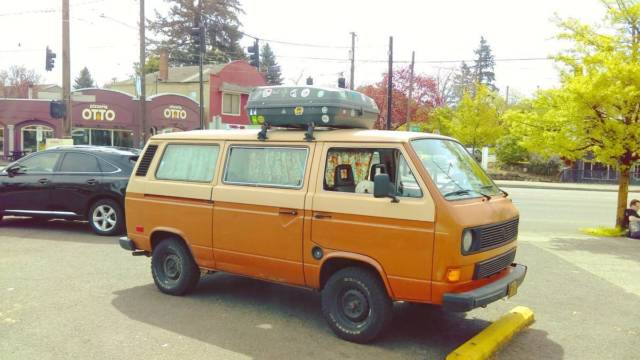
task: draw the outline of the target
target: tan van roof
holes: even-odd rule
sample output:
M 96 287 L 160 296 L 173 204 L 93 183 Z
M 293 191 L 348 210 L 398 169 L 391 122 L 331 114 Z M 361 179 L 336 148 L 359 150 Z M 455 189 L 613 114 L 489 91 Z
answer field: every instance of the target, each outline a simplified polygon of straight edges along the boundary
M 435 134 L 418 132 L 351 129 L 339 129 L 329 130 L 319 129 L 314 132 L 314 136 L 317 141 L 340 142 L 361 141 L 374 142 L 406 142 L 418 138 L 426 138 L 449 139 L 451 138 Z M 161 134 L 153 136 L 150 140 L 257 140 L 258 129 L 239 130 L 198 130 Z M 293 129 L 274 129 L 267 132 L 268 141 L 304 141 L 304 131 Z

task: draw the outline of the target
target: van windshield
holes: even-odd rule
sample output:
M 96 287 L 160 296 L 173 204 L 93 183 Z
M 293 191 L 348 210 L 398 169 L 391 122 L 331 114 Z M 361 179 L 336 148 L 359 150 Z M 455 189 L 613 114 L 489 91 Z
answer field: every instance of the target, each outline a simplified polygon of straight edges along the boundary
M 475 197 L 496 195 L 500 191 L 486 173 L 464 148 L 458 143 L 452 140 L 434 139 L 418 139 L 410 142 L 425 168 L 443 196 L 449 200 L 455 200 Z

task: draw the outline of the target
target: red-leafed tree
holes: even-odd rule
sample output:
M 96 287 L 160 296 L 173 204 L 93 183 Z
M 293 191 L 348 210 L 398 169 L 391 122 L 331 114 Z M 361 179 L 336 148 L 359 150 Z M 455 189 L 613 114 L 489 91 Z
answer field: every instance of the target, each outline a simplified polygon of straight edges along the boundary
M 426 122 L 428 118 L 431 109 L 443 105 L 443 100 L 438 89 L 436 80 L 432 77 L 421 74 L 414 74 L 412 99 L 409 107 L 410 121 L 415 122 Z M 393 71 L 392 113 L 391 124 L 393 130 L 405 123 L 407 118 L 407 107 L 410 84 L 410 69 L 407 67 Z M 375 127 L 379 129 L 384 129 L 386 125 L 387 111 L 387 94 L 388 74 L 385 73 L 382 80 L 375 84 L 361 87 L 357 90 L 374 99 L 380 110 L 380 115 Z

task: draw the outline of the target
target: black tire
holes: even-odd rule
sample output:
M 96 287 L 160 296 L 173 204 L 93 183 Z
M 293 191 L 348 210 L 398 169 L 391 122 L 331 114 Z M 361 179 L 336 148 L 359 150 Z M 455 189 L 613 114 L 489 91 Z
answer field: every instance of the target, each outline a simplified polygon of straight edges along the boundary
M 196 286 L 200 277 L 200 271 L 189 250 L 183 242 L 177 238 L 172 237 L 162 240 L 153 250 L 151 264 L 151 269 L 154 282 L 159 290 L 164 293 L 172 295 L 183 295 L 193 290 Z
M 327 322 L 335 334 L 342 339 L 358 343 L 365 343 L 369 342 L 381 334 L 392 320 L 392 302 L 377 274 L 369 270 L 358 267 L 350 267 L 341 270 L 332 275 L 327 282 L 321 294 L 322 312 Z
M 87 219 L 94 233 L 104 236 L 109 236 L 123 234 L 125 226 L 125 222 L 124 213 L 119 203 L 111 199 L 99 199 L 92 204 L 87 215 Z

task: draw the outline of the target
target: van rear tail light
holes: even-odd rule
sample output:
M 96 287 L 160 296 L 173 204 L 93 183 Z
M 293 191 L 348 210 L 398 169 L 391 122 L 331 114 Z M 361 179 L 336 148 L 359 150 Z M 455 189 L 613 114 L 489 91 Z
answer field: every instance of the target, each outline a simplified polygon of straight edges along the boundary
M 139 225 L 136 225 L 135 227 L 135 231 L 139 233 L 143 233 L 144 231 L 144 227 Z

